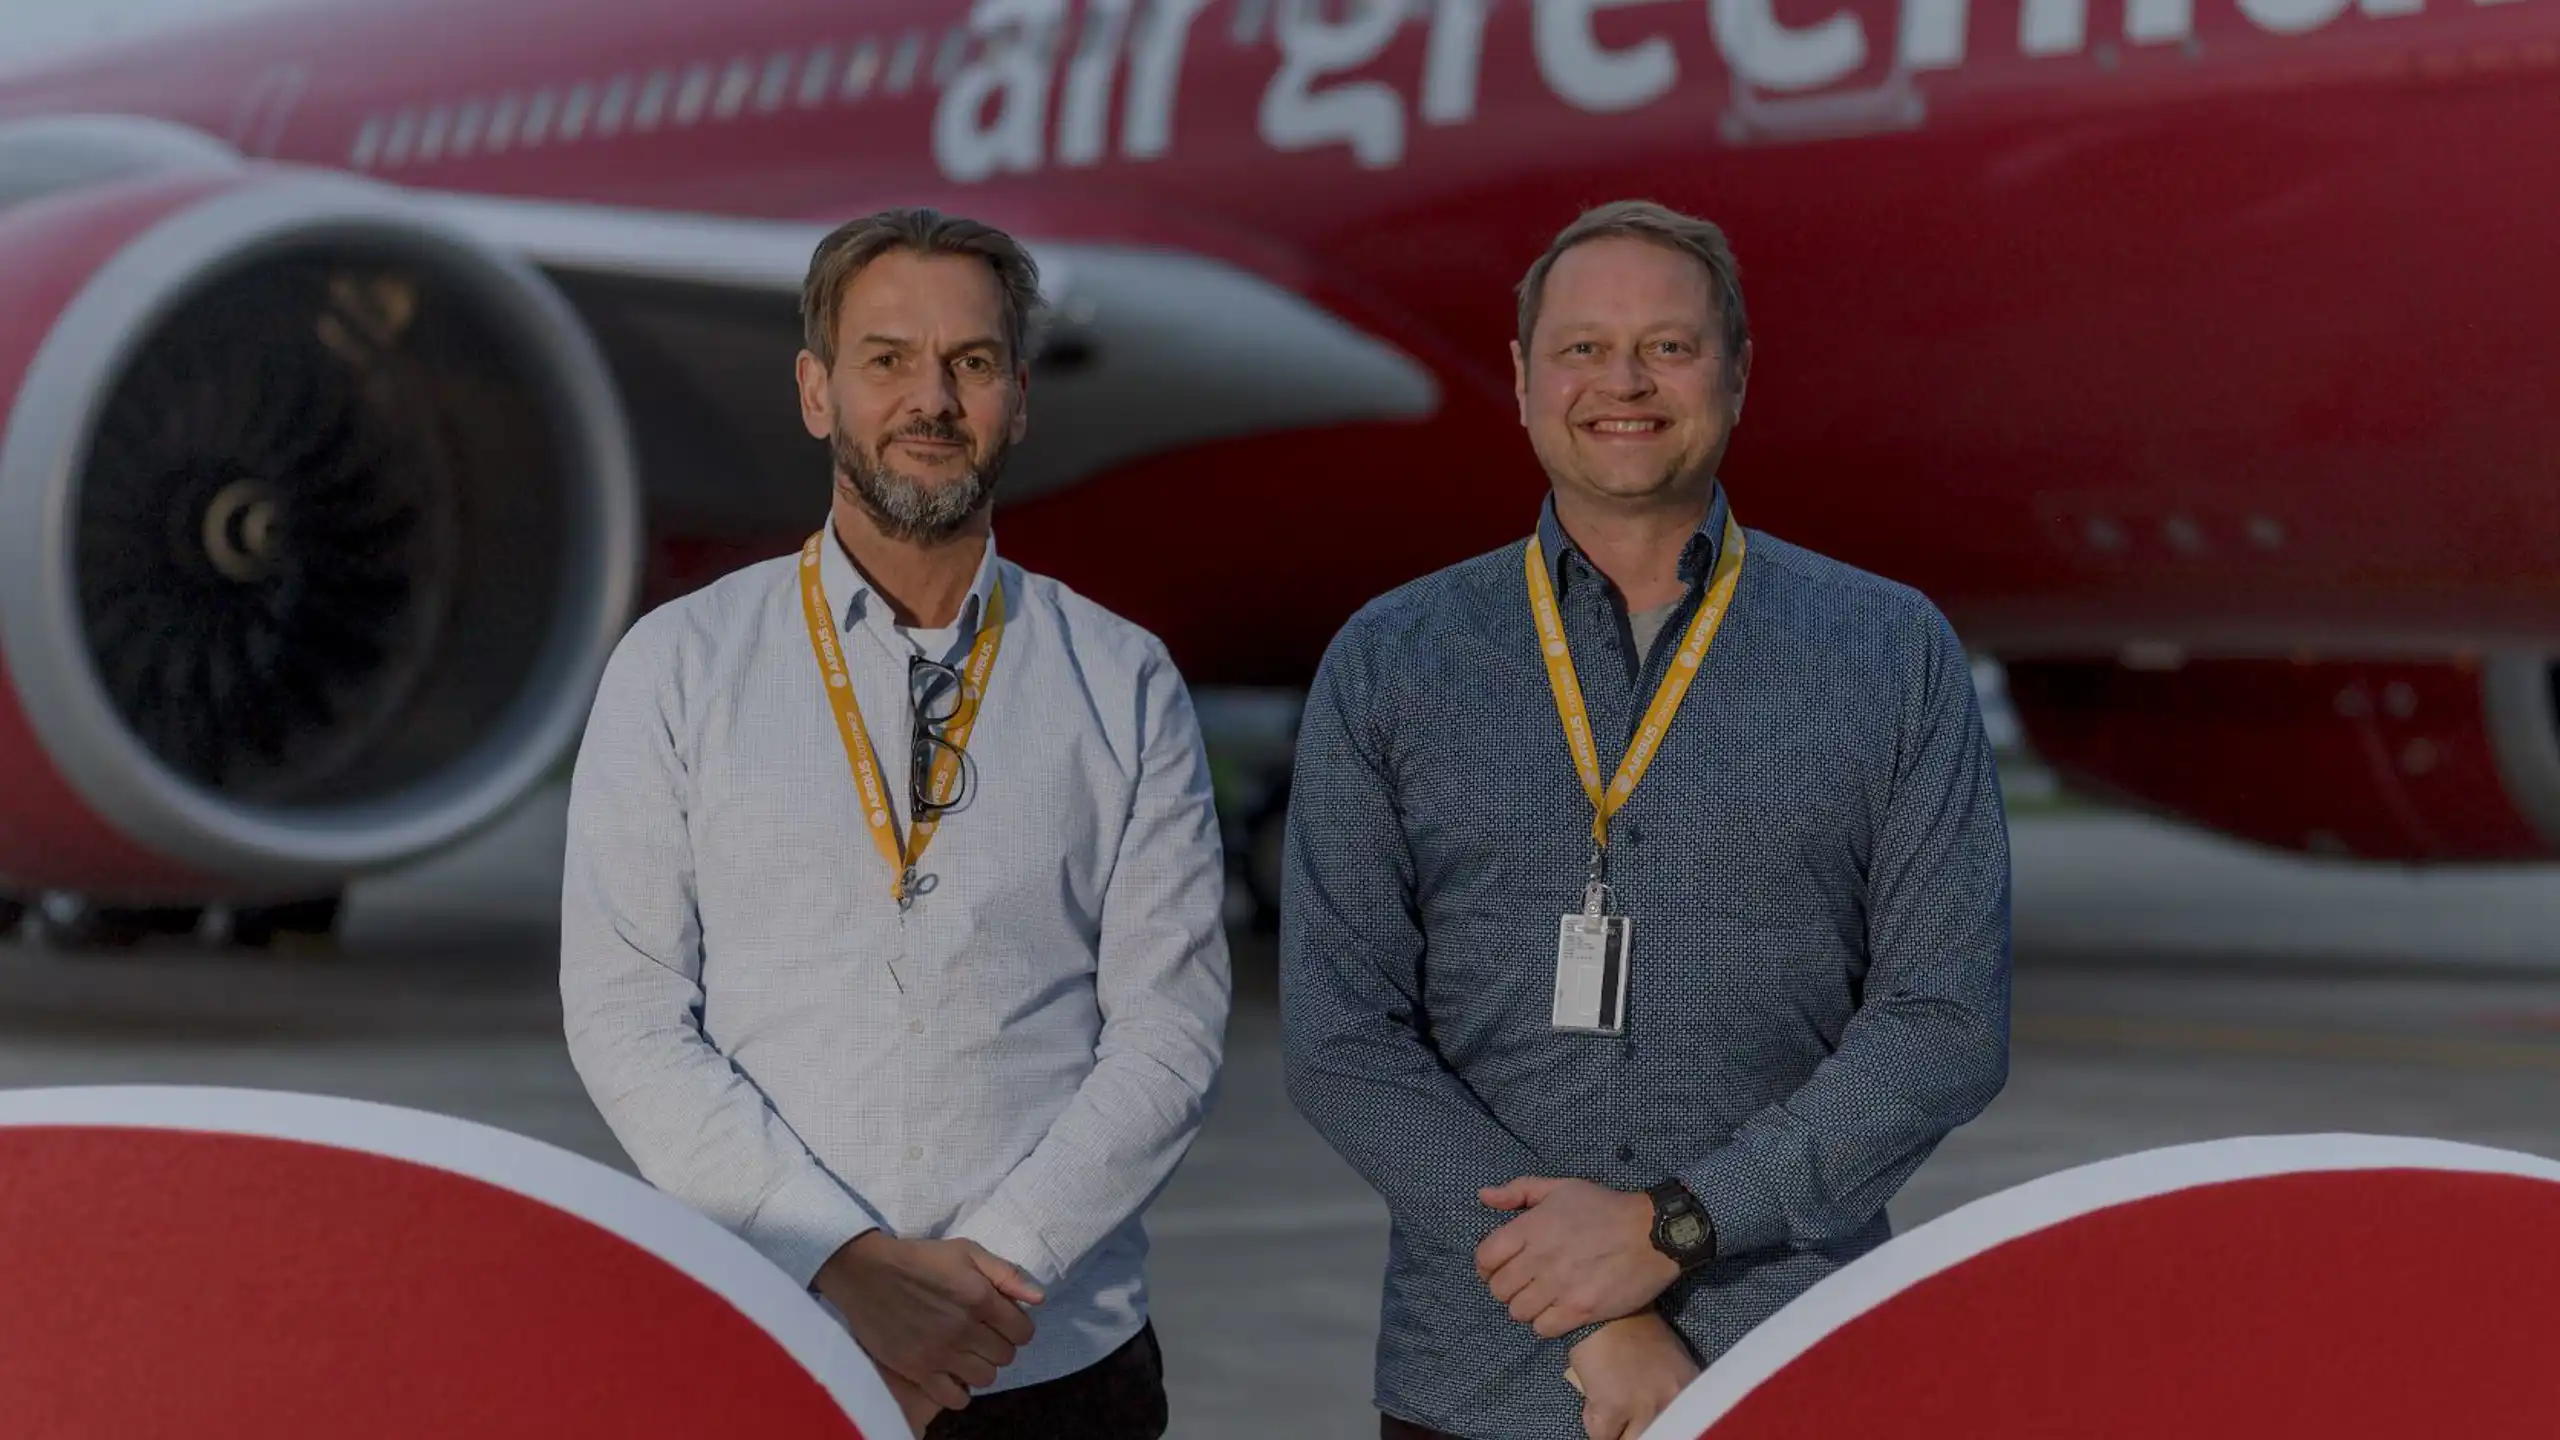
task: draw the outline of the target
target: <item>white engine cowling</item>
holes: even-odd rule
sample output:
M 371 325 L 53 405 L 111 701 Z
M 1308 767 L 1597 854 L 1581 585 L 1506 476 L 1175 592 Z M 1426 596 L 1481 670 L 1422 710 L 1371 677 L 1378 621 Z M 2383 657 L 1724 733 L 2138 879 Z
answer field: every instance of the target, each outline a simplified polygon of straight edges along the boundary
M 145 901 L 306 893 L 440 849 L 500 815 L 532 789 L 575 741 L 602 666 L 636 602 L 643 505 L 621 405 L 603 358 L 552 283 L 518 259 L 440 226 L 398 192 L 341 176 L 248 165 L 172 140 L 85 184 L 21 185 L 0 224 L 0 626 L 0 891 L 58 888 Z

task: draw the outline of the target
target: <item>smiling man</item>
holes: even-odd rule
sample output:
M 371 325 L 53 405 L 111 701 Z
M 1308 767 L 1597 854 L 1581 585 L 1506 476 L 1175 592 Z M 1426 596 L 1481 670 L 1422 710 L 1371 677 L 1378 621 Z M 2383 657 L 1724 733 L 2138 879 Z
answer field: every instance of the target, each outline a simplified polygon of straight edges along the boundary
M 1717 227 L 1646 202 L 1593 209 L 1562 232 L 1523 280 L 1514 355 L 1519 416 L 1552 487 L 1526 541 L 1413 582 L 1355 615 L 1324 657 L 1302 726 L 1286 849 L 1281 968 L 1287 1080 L 1296 1105 L 1385 1198 L 1393 1218 L 1375 1386 L 1383 1437 L 1632 1440 L 1706 1364 L 1807 1287 L 1887 1238 L 1886 1203 L 1947 1133 L 1982 1110 L 2006 1081 L 2010 876 L 2003 809 L 1963 650 L 1937 609 L 1915 592 L 1737 524 L 1717 472 L 1741 411 L 1753 353 L 1734 258 Z
M 1007 454 L 1028 429 L 1027 321 L 1039 297 L 1032 257 L 995 228 L 927 210 L 891 210 L 846 224 L 818 245 L 806 280 L 797 390 L 804 424 L 834 460 L 828 518 L 797 553 L 751 566 L 643 617 L 622 640 L 603 679 L 573 778 L 564 890 L 561 980 L 569 1051 L 592 1098 L 645 1178 L 730 1227 L 832 1307 L 930 1440 L 1156 1440 L 1169 1422 L 1160 1357 L 1149 1321 L 1142 1212 L 1197 1135 L 1220 1063 L 1230 989 L 1220 912 L 1224 869 L 1201 736 L 1184 684 L 1158 640 L 1060 585 L 997 558 L 990 512 Z

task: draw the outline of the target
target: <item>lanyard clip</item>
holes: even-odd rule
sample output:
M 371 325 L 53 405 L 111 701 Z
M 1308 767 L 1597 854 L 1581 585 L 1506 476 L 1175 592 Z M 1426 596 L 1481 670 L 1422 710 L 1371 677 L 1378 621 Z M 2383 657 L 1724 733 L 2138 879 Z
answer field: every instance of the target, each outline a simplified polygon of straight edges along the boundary
M 911 910 L 917 896 L 917 874 L 912 864 L 903 872 L 898 883 L 896 896 L 898 908 L 902 915 Z
M 1609 893 L 1605 844 L 1595 838 L 1588 863 L 1584 910 L 1585 916 L 1595 918 L 1604 914 Z

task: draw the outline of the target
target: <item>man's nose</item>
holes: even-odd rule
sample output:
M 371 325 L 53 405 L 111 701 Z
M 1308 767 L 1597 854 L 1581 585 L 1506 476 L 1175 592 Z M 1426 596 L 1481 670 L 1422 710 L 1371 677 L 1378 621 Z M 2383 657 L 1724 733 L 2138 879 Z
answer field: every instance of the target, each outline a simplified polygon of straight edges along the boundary
M 1614 352 L 1604 370 L 1601 380 L 1611 394 L 1631 397 L 1649 393 L 1654 387 L 1650 372 L 1631 348 Z
M 909 397 L 911 407 L 925 416 L 940 419 L 956 416 L 962 409 L 956 384 L 946 367 L 932 366 L 924 369 Z

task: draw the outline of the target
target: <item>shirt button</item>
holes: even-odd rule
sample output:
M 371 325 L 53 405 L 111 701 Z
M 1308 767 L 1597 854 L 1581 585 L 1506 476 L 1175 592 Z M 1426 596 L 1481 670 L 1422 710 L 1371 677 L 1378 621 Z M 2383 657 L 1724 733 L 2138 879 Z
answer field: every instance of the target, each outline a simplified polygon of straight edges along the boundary
M 911 1019 L 908 1029 L 914 1034 L 921 1035 L 925 1033 L 926 1025 L 922 1018 Z
M 925 1153 L 922 1146 L 909 1146 L 907 1153 L 907 1158 L 912 1161 L 921 1160 Z
M 1635 1157 L 1632 1147 L 1622 1144 L 1617 1150 L 1617 1159 L 1622 1163 L 1631 1163 Z

